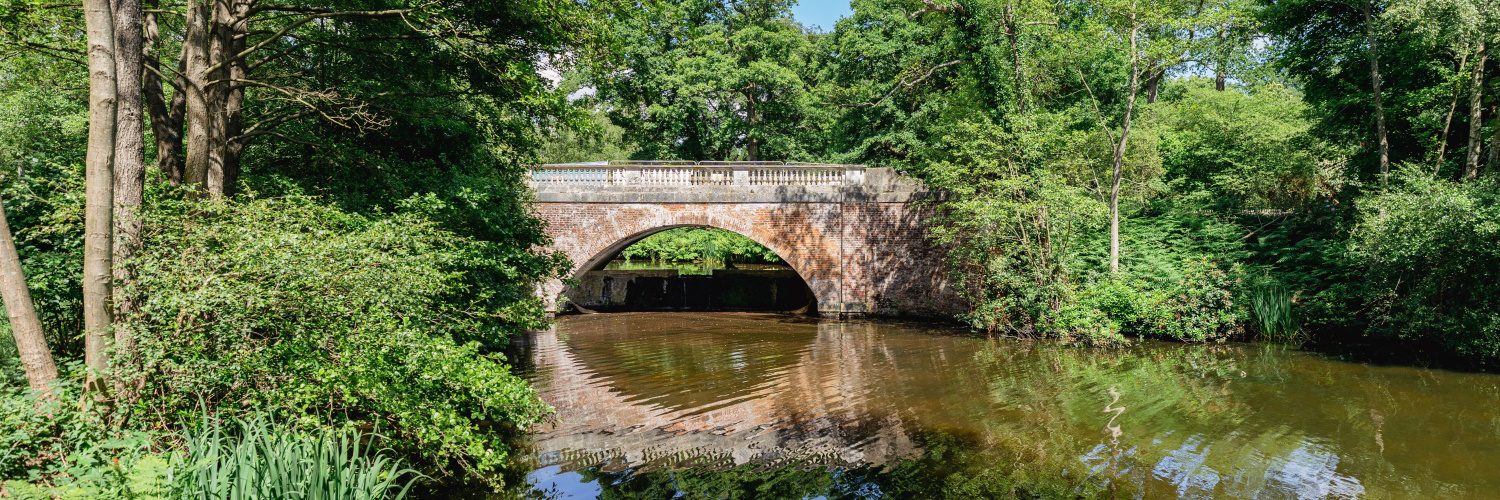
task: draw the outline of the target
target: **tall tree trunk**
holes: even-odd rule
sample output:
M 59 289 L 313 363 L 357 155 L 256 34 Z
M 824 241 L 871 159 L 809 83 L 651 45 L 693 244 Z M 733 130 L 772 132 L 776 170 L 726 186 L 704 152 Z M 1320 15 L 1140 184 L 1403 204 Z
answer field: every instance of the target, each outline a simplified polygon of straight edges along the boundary
M 1468 179 L 1473 179 L 1477 177 L 1479 169 L 1479 161 L 1482 148 L 1482 117 L 1483 105 L 1484 69 L 1487 59 L 1485 40 L 1480 40 L 1476 50 L 1476 63 L 1472 69 L 1470 100 L 1470 108 L 1468 152 L 1463 178 Z
M 1382 183 L 1386 182 L 1389 176 L 1389 146 L 1382 97 L 1382 80 L 1379 68 L 1378 58 L 1379 54 L 1373 16 L 1373 0 L 1368 0 L 1363 4 L 1368 52 L 1370 63 L 1370 78 L 1372 87 L 1379 149 L 1379 164 Z
M 245 59 L 232 59 L 238 54 L 245 50 L 248 36 L 248 22 L 250 3 L 246 0 L 228 0 L 228 5 L 220 10 L 224 16 L 222 21 L 217 21 L 220 39 L 224 48 L 220 59 L 229 61 L 223 71 L 225 82 L 217 89 L 223 97 L 223 117 L 221 123 L 221 151 L 219 164 L 210 167 L 219 169 L 218 175 L 210 174 L 209 191 L 213 196 L 225 196 L 233 190 L 238 178 L 240 166 L 240 155 L 245 143 L 240 136 L 243 130 L 243 113 L 244 87 L 241 82 L 247 77 L 248 69 Z
M 1137 52 L 1137 30 L 1136 15 L 1133 5 L 1130 17 L 1131 27 L 1130 37 L 1131 67 L 1126 104 L 1122 124 L 1122 133 L 1115 147 L 1113 157 L 1113 174 L 1110 198 L 1110 253 L 1109 257 L 1110 273 L 1117 273 L 1119 269 L 1120 248 L 1119 227 L 1119 203 L 1124 157 L 1130 131 L 1133 110 L 1139 88 L 1139 56 Z
M 1026 104 L 1027 90 L 1024 83 L 1024 77 L 1019 46 L 1019 27 L 1015 17 L 1013 5 L 1007 4 L 1004 10 L 1004 20 L 1006 33 L 1011 53 L 1014 85 L 1015 103 L 1018 113 L 1024 114 L 1026 110 Z
M 181 155 L 183 144 L 182 120 L 185 106 L 185 98 L 181 76 L 185 69 L 185 59 L 180 59 L 173 79 L 177 82 L 170 101 L 167 100 L 161 74 L 161 63 L 159 57 L 159 44 L 160 37 L 156 14 L 154 10 L 145 12 L 143 20 L 143 42 L 146 53 L 144 60 L 147 70 L 143 74 L 143 95 L 150 118 L 157 151 L 156 164 L 174 186 L 182 182 L 182 160 Z M 151 1 L 153 9 L 158 1 Z
M 115 277 L 117 286 L 127 284 L 132 276 L 128 262 L 139 248 L 142 225 L 139 214 L 143 199 L 145 161 L 144 154 L 143 84 L 144 56 L 142 26 L 142 12 L 140 0 L 114 0 L 116 49 L 117 115 L 115 154 L 113 165 L 114 235 L 113 257 L 117 265 Z M 127 312 L 132 309 L 117 288 L 114 293 L 119 312 Z
M 1227 87 L 1228 61 L 1228 55 L 1229 51 L 1227 47 L 1230 27 L 1227 22 L 1220 25 L 1217 36 L 1219 40 L 1219 46 L 1217 51 L 1219 55 L 1215 70 L 1215 87 L 1217 91 L 1225 91 Z
M 1166 68 L 1160 67 L 1155 63 L 1148 66 L 1147 72 L 1148 76 L 1145 85 L 1147 93 L 1146 98 L 1148 104 L 1155 103 L 1158 99 L 1160 83 L 1164 77 Z
M 225 194 L 225 175 L 232 120 L 231 113 L 239 112 L 230 108 L 229 97 L 236 84 L 230 81 L 229 59 L 235 55 L 235 27 L 237 23 L 236 0 L 214 0 L 212 4 L 212 12 L 210 28 L 209 57 L 211 68 L 206 77 L 207 82 L 205 91 L 211 121 L 209 125 L 209 140 L 204 145 L 207 150 L 207 169 L 204 181 L 204 190 L 209 197 L 218 198 Z
M 85 363 L 90 372 L 87 385 L 92 389 L 102 388 L 98 380 L 108 372 L 108 357 L 113 309 L 111 299 L 112 260 L 113 158 L 115 151 L 117 99 L 113 16 L 109 0 L 84 0 L 90 81 L 89 104 L 89 134 L 86 154 L 84 259 L 83 268 L 83 300 L 85 351 Z
M 50 392 L 50 383 L 58 378 L 58 372 L 38 319 L 3 206 L 0 203 L 0 294 L 9 317 L 11 329 L 22 366 L 31 389 L 45 394 Z
M 1437 141 L 1438 145 L 1436 160 L 1433 169 L 1433 174 L 1438 175 L 1445 158 L 1446 149 L 1450 133 L 1452 121 L 1455 114 L 1460 93 L 1459 89 L 1455 89 L 1451 97 L 1449 109 L 1445 117 L 1443 130 Z M 1468 54 L 1464 53 L 1461 57 L 1457 70 L 1460 74 L 1465 70 Z
M 755 97 L 751 91 L 744 92 L 746 98 L 747 122 L 748 127 L 746 148 L 747 160 L 752 161 L 756 161 L 760 160 L 759 141 L 754 130 L 758 120 Z
M 186 152 L 182 182 L 198 190 L 201 196 L 205 191 L 210 160 L 209 155 L 213 111 L 210 107 L 211 103 L 209 93 L 210 76 L 208 72 L 213 63 L 210 58 L 212 6 L 208 0 L 189 0 L 186 15 L 183 49 L 185 64 L 183 93 L 185 94 Z
M 141 247 L 142 220 L 139 213 L 142 206 L 145 168 L 144 145 L 143 91 L 144 49 L 141 0 L 114 0 L 115 52 L 117 91 L 117 118 L 114 161 L 112 262 L 114 266 L 112 295 L 115 319 L 123 318 L 135 310 L 137 306 L 124 289 L 135 281 L 134 259 Z M 122 376 L 122 366 L 134 367 L 135 341 L 130 332 L 121 327 L 114 330 L 114 372 L 111 377 L 115 382 L 116 398 L 126 405 L 133 401 L 135 392 Z
M 1492 116 L 1497 118 L 1494 129 L 1486 162 L 1487 167 L 1493 172 L 1500 168 L 1500 107 L 1492 106 L 1491 111 Z

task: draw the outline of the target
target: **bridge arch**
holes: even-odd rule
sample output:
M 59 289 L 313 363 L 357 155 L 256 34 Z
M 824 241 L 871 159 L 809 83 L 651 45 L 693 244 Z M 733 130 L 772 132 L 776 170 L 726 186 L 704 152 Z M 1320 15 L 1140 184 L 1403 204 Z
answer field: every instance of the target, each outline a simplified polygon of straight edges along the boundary
M 819 312 L 843 303 L 837 214 L 824 214 L 821 218 L 810 212 L 815 207 L 762 205 L 756 206 L 717 204 L 698 206 L 675 206 L 667 204 L 630 204 L 609 206 L 608 214 L 590 215 L 590 207 L 582 207 L 584 212 L 571 215 L 585 221 L 576 228 L 565 230 L 549 225 L 549 233 L 570 233 L 576 235 L 554 243 L 554 247 L 564 252 L 574 265 L 567 275 L 572 281 L 581 278 L 584 273 L 602 268 L 625 248 L 653 234 L 676 228 L 689 227 L 715 228 L 740 234 L 768 248 L 792 268 L 811 290 Z M 560 283 L 550 291 L 550 298 L 561 299 L 569 292 L 567 283 Z M 553 224 L 567 221 L 553 215 L 547 219 Z M 815 219 L 823 219 L 834 224 L 819 227 Z

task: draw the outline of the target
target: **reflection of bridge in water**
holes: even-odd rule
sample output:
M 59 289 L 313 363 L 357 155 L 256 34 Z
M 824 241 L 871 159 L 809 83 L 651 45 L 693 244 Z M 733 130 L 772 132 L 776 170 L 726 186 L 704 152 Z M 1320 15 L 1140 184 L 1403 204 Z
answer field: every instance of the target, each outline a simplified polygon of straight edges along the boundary
M 697 315 L 685 319 L 680 331 L 667 327 L 674 348 L 670 359 L 654 355 L 632 360 L 637 344 L 669 341 L 655 335 L 642 338 L 631 332 L 632 314 L 571 317 L 570 330 L 612 337 L 606 341 L 592 340 L 587 348 L 569 348 L 554 331 L 534 336 L 536 383 L 543 398 L 559 410 L 554 421 L 539 428 L 534 444 L 543 461 L 574 462 L 581 467 L 601 463 L 632 465 L 694 461 L 728 465 L 796 460 L 803 463 L 876 464 L 916 456 L 919 451 L 899 411 L 878 396 L 883 381 L 869 373 L 883 368 L 881 351 L 889 349 L 869 324 L 824 322 L 752 338 L 726 346 L 723 337 L 695 337 L 692 330 L 712 332 L 717 326 Z M 654 316 L 655 328 L 661 331 L 660 316 Z

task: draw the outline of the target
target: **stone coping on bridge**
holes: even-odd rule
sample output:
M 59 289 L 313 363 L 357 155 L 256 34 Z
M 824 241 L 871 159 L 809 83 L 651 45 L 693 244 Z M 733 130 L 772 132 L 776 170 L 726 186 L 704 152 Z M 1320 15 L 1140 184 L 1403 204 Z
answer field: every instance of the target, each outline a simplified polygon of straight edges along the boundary
M 898 174 L 890 169 L 857 165 L 763 162 L 614 161 L 605 162 L 537 165 L 529 170 L 527 181 L 536 194 L 538 202 L 573 203 L 834 203 L 855 202 L 906 203 L 932 195 L 919 181 Z

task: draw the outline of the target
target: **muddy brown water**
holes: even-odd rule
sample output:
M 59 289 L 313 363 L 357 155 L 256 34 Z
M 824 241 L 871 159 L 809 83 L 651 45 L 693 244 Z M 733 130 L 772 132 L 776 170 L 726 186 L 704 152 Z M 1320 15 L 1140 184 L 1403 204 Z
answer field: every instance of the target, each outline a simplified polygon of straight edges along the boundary
M 1123 349 L 1087 349 L 1035 342 L 975 338 L 948 327 L 907 322 L 835 321 L 753 313 L 616 313 L 559 317 L 551 330 L 530 335 L 525 352 L 531 363 L 524 369 L 544 400 L 556 408 L 555 418 L 533 429 L 529 442 L 535 465 L 525 482 L 530 495 L 548 497 L 891 497 L 1017 494 L 1136 497 L 1387 498 L 1500 498 L 1500 375 L 1345 362 L 1302 351 L 1248 343 L 1208 346 L 1145 342 Z

